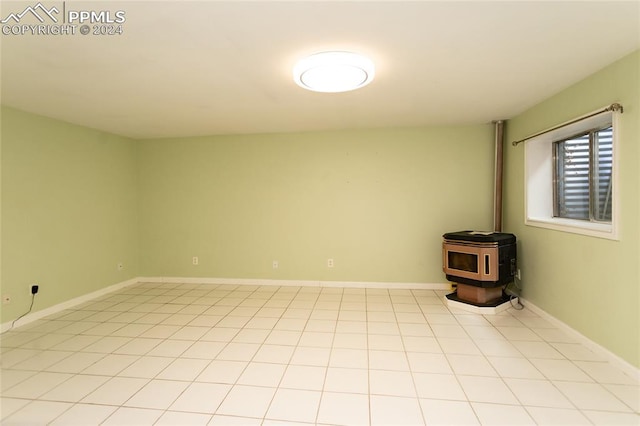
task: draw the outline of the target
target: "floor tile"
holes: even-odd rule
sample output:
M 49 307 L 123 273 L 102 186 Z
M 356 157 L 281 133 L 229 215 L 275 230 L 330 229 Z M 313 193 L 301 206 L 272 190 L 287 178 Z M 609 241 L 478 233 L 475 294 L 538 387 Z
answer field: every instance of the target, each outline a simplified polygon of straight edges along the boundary
M 409 365 L 407 360 L 407 356 L 405 352 L 395 351 L 369 350 L 369 369 L 404 371 L 409 371 Z
M 257 353 L 256 353 L 252 361 L 259 362 L 263 362 L 284 364 L 288 364 L 290 360 L 293 355 L 295 348 L 294 346 L 274 345 L 265 345 L 267 344 L 261 346 Z
M 217 413 L 225 415 L 234 415 L 250 417 L 264 417 L 276 390 L 275 388 L 236 385 L 231 389 L 218 409 Z M 250 404 L 246 403 L 251 400 Z
M 66 373 L 78 373 L 91 366 L 105 357 L 107 355 L 100 353 L 93 353 L 77 352 L 69 356 L 68 356 L 61 361 L 48 367 L 46 371 Z
M 632 385 L 637 384 L 637 381 L 633 379 L 625 373 L 606 362 L 578 361 L 574 361 L 574 364 L 589 375 L 593 379 L 602 384 L 621 384 Z
M 247 329 L 245 328 L 240 331 L 233 339 L 232 341 L 238 343 L 255 343 L 262 344 L 266 339 L 270 333 L 270 330 L 258 329 Z
M 105 383 L 110 378 L 103 376 L 75 375 L 41 396 L 40 398 L 44 400 L 67 402 L 77 402 Z
M 33 399 L 37 398 L 72 377 L 72 375 L 70 374 L 47 372 L 41 372 L 34 375 L 12 387 L 2 392 L 2 396 L 5 397 L 24 398 Z
M 182 340 L 188 340 L 195 341 L 199 339 L 211 329 L 208 327 L 185 326 L 171 335 L 171 339 Z
M 61 351 L 45 350 L 21 362 L 14 364 L 12 368 L 20 370 L 42 371 L 55 364 L 74 354 L 73 352 L 65 351 Z
M 130 407 L 160 409 L 164 409 L 172 404 L 188 386 L 188 382 L 184 382 L 165 380 L 153 380 L 149 382 L 127 401 L 124 405 Z
M 327 367 L 315 366 L 289 365 L 286 369 L 280 385 L 281 388 L 287 388 L 305 390 L 322 390 L 324 384 L 327 371 Z M 366 376 L 366 370 L 363 370 L 365 374 Z
M 124 377 L 143 378 L 154 378 L 172 362 L 175 358 L 142 356 L 128 367 L 119 373 L 118 376 Z
M 567 359 L 575 361 L 589 361 L 604 362 L 605 360 L 601 357 L 597 355 L 593 352 L 583 345 L 578 343 L 564 343 L 554 342 L 550 344 L 567 358 Z
M 568 360 L 540 359 L 531 359 L 532 364 L 546 377 L 551 380 L 573 381 L 588 382 L 593 382 L 592 378 L 579 368 L 572 362 Z
M 151 356 L 174 357 L 178 357 L 182 355 L 185 351 L 191 347 L 194 343 L 193 341 L 181 340 L 164 340 L 156 346 L 146 354 Z
M 373 395 L 381 395 L 407 397 L 415 397 L 417 396 L 411 373 L 407 371 L 395 371 L 369 370 L 369 381 L 370 393 Z
M 235 336 L 241 331 L 241 328 L 224 328 L 217 325 L 211 329 L 200 338 L 200 341 L 214 341 L 223 342 L 227 343 L 232 341 Z
M 168 408 L 173 411 L 200 413 L 206 413 L 211 414 L 215 413 L 219 406 L 226 396 L 231 388 L 231 385 L 210 383 L 192 383 L 184 391 Z
M 61 402 L 39 401 L 33 401 L 19 409 L 9 416 L 2 420 L 4 425 L 43 425 L 51 422 L 71 407 L 73 404 Z
M 153 326 L 149 324 L 144 324 L 135 323 L 131 324 L 128 324 L 121 328 L 110 334 L 112 336 L 134 337 L 138 337 Z
M 96 425 L 100 424 L 119 408 L 115 406 L 99 405 L 89 404 L 75 404 L 52 422 L 51 425 L 56 426 L 67 426 L 72 425 L 77 426 Z
M 278 386 L 285 372 L 286 366 L 281 364 L 275 364 L 251 362 L 247 366 L 237 381 L 237 384 L 257 386 L 276 387 Z
M 640 415 L 636 413 L 623 413 L 599 411 L 586 410 L 582 412 L 596 425 L 624 425 L 635 426 L 640 424 Z
M 558 329 L 554 328 L 531 328 L 537 334 L 544 340 L 548 342 L 569 343 L 576 343 L 575 339 L 571 337 L 562 331 Z
M 495 328 L 489 325 L 485 326 L 469 325 L 464 325 L 463 327 L 467 334 L 473 339 L 499 340 L 505 340 L 505 336 Z
M 499 404 L 510 404 L 517 405 L 519 402 L 504 382 L 500 378 L 473 376 L 457 376 L 460 383 L 469 401 L 478 402 L 485 402 Z
M 330 349 L 326 348 L 304 347 L 298 346 L 295 351 L 290 362 L 292 364 L 298 365 L 321 366 L 328 366 L 329 362 L 329 357 L 331 353 Z
M 314 423 L 316 418 L 320 401 L 321 392 L 304 390 L 278 389 L 268 410 L 266 417 L 268 419 L 282 420 L 296 422 L 303 422 Z
M 233 384 L 236 382 L 248 364 L 246 361 L 238 361 L 214 360 L 207 366 L 195 380 L 199 382 L 224 383 Z
M 471 404 L 482 425 L 502 425 L 506 426 L 521 425 L 535 425 L 535 422 L 524 408 L 520 406 L 491 404 L 472 402 Z
M 369 398 L 365 395 L 346 393 L 323 392 L 321 398 L 317 419 L 317 423 L 335 425 L 362 425 L 369 424 Z
M 417 352 L 438 353 L 442 353 L 442 349 L 438 341 L 435 337 L 421 336 L 403 336 L 402 338 L 404 350 L 408 352 Z
M 242 343 L 230 343 L 218 354 L 217 359 L 223 360 L 240 361 L 250 361 L 260 347 L 260 344 Z
M 427 425 L 440 426 L 461 426 L 478 425 L 480 424 L 475 413 L 468 402 L 464 401 L 450 401 L 426 399 L 420 399 L 420 403 L 425 421 Z
M 406 354 L 409 362 L 410 368 L 412 372 L 430 373 L 453 374 L 453 371 L 446 356 L 443 354 L 419 353 L 407 352 Z
M 149 381 L 146 379 L 134 378 L 114 377 L 91 393 L 84 398 L 81 402 L 94 404 L 117 405 L 122 405 L 132 396 L 140 390 Z
M 145 355 L 164 341 L 163 339 L 141 338 L 136 338 L 125 344 L 120 347 L 114 351 L 114 354 L 139 355 Z
M 372 395 L 370 398 L 371 408 L 371 425 L 419 425 L 424 424 L 423 418 L 419 402 L 417 398 L 406 398 L 387 396 Z
M 279 330 L 273 330 L 266 339 L 264 343 L 272 345 L 297 345 L 303 332 L 299 331 Z
M 195 380 L 205 368 L 210 364 L 210 360 L 198 359 L 177 358 L 161 372 L 155 377 L 158 379 L 170 380 L 191 381 Z
M 455 354 L 447 354 L 446 356 L 455 374 L 464 375 L 490 376 L 496 377 L 499 375 L 484 356 Z
M 437 340 L 443 352 L 447 354 L 479 355 L 482 354 L 474 341 L 468 338 L 453 338 L 439 337 Z
M 34 371 L 10 370 L 0 370 L 0 384 L 1 386 L 0 391 L 4 391 L 4 390 L 14 386 L 32 376 L 37 373 Z
M 439 324 L 430 324 L 432 329 L 435 336 L 439 338 L 448 338 L 463 339 L 467 339 L 470 337 L 466 332 L 463 327 L 459 325 Z
M 640 385 L 624 385 L 604 384 L 605 388 L 630 407 L 634 412 L 640 412 Z
M 192 413 L 172 411 L 167 411 L 162 415 L 154 425 L 157 426 L 206 426 L 212 418 L 211 414 Z
M 424 337 L 433 336 L 433 333 L 430 327 L 426 324 L 404 323 L 400 323 L 399 327 L 401 335 L 406 336 L 420 337 Z
M 78 335 L 74 335 L 74 336 L 56 345 L 51 348 L 52 350 L 71 351 L 79 351 L 85 348 L 91 344 L 101 339 L 101 336 Z
M 368 334 L 368 348 L 371 350 L 405 351 L 402 340 L 400 335 L 386 335 Z
M 330 348 L 334 343 L 334 333 L 324 332 L 318 332 L 306 331 L 301 334 L 298 344 L 299 346 L 312 347 L 317 347 Z
M 254 418 L 235 416 L 218 415 L 214 415 L 208 426 L 230 426 L 234 425 L 241 426 L 259 426 L 263 424 L 263 420 L 260 418 Z
M 593 410 L 616 411 L 624 412 L 631 410 L 617 398 L 603 387 L 602 385 L 594 383 L 564 382 L 559 381 L 553 382 L 560 390 L 577 408 L 585 410 L 588 409 Z
M 504 381 L 518 399 L 522 405 L 555 408 L 574 408 L 570 401 L 550 382 L 545 380 L 517 379 L 505 378 Z
M 32 401 L 28 399 L 9 398 L 5 397 L 0 397 L 0 421 L 8 417 Z
M 140 335 L 140 337 L 153 338 L 168 338 L 179 330 L 180 330 L 181 326 L 177 325 L 164 325 L 160 324 L 154 326 L 146 331 Z
M 497 326 L 496 328 L 504 337 L 510 341 L 542 341 L 542 338 L 532 331 L 531 329 L 523 327 Z
M 375 322 L 369 321 L 367 326 L 367 330 L 369 334 L 394 335 L 400 335 L 400 330 L 398 325 L 395 321 L 393 322 Z
M 358 393 L 365 394 L 369 394 L 369 379 L 367 370 L 363 369 L 344 368 L 334 367 L 329 367 L 326 373 L 326 377 L 323 390 L 331 392 Z
M 526 358 L 548 359 L 565 359 L 565 357 L 548 343 L 544 342 L 526 341 L 511 341 L 512 345 L 516 347 Z
M 17 348 L 2 352 L 2 357 L 0 357 L 0 364 L 3 369 L 11 368 L 15 365 L 26 360 L 31 357 L 35 356 L 41 352 L 41 351 L 33 349 L 27 349 Z
M 544 379 L 544 377 L 540 371 L 529 361 L 523 358 L 501 357 L 487 356 L 488 360 L 501 377 L 506 378 L 542 379 Z
M 514 345 L 507 341 L 478 339 L 474 339 L 474 344 L 480 349 L 481 353 L 486 356 L 507 357 L 525 357 Z
M 130 425 L 142 426 L 149 425 L 153 425 L 163 412 L 159 410 L 137 408 L 121 407 L 116 410 L 102 425 L 111 425 L 115 426 Z
M 86 347 L 81 351 L 86 352 L 95 352 L 99 353 L 108 354 L 112 353 L 124 345 L 132 341 L 132 338 L 128 337 L 124 337 L 110 336 L 106 335 L 99 340 L 93 343 Z M 124 324 L 120 324 L 121 327 Z
M 565 409 L 541 407 L 526 407 L 526 409 L 535 422 L 540 425 L 559 426 L 576 425 L 574 426 L 587 425 L 593 425 L 578 409 Z
M 115 376 L 141 357 L 133 355 L 119 355 L 111 354 L 105 356 L 93 364 L 81 371 L 85 374 L 111 376 Z
M 201 424 L 284 425 L 421 424 L 551 424 L 638 424 L 640 408 L 640 383 L 533 312 L 508 310 L 495 315 L 480 315 L 446 307 L 443 300 L 446 291 L 181 284 L 177 283 L 141 283 L 45 318 L 0 336 L 2 424 L 22 419 L 59 424 Z
M 329 365 L 332 367 L 355 368 L 368 368 L 369 362 L 369 355 L 368 351 L 360 349 L 352 349 L 334 348 L 331 352 Z
M 413 373 L 413 377 L 418 397 L 426 399 L 436 399 L 453 400 L 466 401 L 466 396 L 455 375 L 443 374 Z

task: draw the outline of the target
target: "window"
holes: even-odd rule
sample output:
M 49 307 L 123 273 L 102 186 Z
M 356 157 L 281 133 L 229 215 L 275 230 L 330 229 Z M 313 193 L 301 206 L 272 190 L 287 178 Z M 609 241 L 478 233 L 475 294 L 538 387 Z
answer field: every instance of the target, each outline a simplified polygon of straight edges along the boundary
M 527 140 L 525 144 L 525 224 L 527 225 L 617 240 L 617 222 L 616 217 L 618 200 L 616 178 L 617 174 L 616 161 L 616 114 L 610 110 L 602 113 L 588 115 L 588 118 L 576 120 Z
M 554 217 L 599 222 L 611 222 L 612 205 L 611 201 L 613 180 L 612 175 L 613 164 L 612 147 L 613 130 L 610 125 L 603 129 L 598 129 L 570 137 L 553 143 L 554 169 Z

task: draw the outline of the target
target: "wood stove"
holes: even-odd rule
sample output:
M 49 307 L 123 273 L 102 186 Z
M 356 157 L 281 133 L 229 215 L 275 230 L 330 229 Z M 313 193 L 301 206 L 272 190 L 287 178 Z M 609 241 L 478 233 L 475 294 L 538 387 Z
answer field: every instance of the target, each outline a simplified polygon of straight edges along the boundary
M 496 306 L 510 299 L 503 293 L 503 287 L 513 281 L 517 270 L 516 255 L 516 237 L 512 234 L 498 232 L 460 231 L 443 234 L 443 270 L 448 280 L 457 284 L 456 292 L 446 296 L 448 299 L 480 306 Z

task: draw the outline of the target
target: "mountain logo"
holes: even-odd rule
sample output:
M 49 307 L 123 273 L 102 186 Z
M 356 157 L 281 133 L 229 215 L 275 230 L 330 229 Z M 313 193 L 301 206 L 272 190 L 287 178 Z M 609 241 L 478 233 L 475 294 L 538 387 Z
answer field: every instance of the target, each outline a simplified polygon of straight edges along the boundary
M 13 20 L 17 24 L 26 16 L 32 15 L 41 23 L 45 23 L 45 18 L 47 17 L 55 23 L 59 20 L 53 15 L 59 13 L 59 11 L 55 6 L 48 10 L 43 4 L 39 2 L 34 6 L 29 6 L 24 9 L 21 13 L 13 13 L 9 14 L 6 18 L 0 21 L 0 23 L 5 24 Z

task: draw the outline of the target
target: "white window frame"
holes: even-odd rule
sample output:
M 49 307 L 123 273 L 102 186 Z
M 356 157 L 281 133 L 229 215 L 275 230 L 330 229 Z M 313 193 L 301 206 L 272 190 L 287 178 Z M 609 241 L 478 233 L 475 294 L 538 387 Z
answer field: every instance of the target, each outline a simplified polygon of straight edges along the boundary
M 525 225 L 614 240 L 619 240 L 618 234 L 619 214 L 619 170 L 618 152 L 619 126 L 617 122 L 617 114 L 611 111 L 607 111 L 599 114 L 586 114 L 584 119 L 565 125 L 560 125 L 555 129 L 525 141 L 525 180 Z M 612 211 L 612 223 L 593 222 L 581 220 L 553 217 L 553 211 L 554 198 L 553 193 L 553 142 L 605 125 L 610 122 L 613 130 Z

